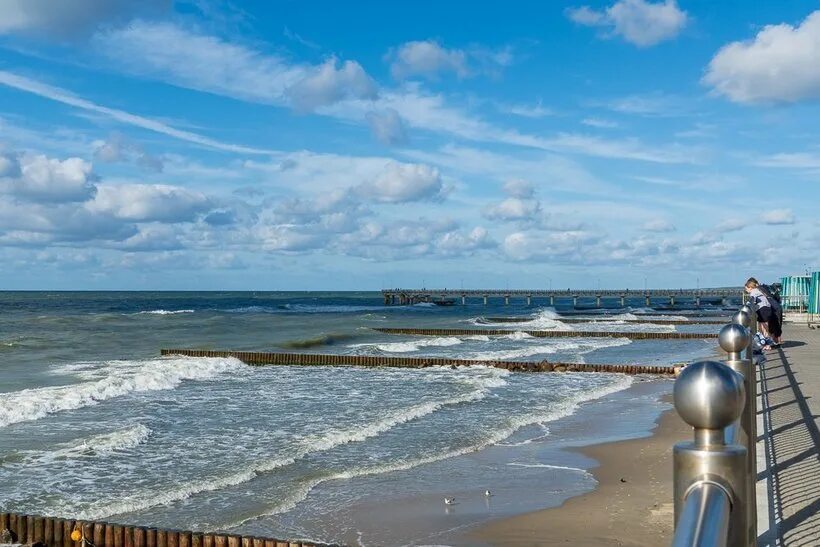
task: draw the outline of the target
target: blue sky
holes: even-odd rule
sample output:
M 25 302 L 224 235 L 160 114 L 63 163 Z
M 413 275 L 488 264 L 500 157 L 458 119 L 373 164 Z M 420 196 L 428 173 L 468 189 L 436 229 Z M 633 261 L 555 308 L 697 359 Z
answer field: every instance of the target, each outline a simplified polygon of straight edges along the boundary
M 819 266 L 820 228 L 820 13 L 815 2 L 736 2 L 613 0 L 602 2 L 440 3 L 165 0 L 0 0 L 0 287 L 10 289 L 374 289 L 384 286 L 637 287 L 740 284 L 750 274 L 767 280 Z

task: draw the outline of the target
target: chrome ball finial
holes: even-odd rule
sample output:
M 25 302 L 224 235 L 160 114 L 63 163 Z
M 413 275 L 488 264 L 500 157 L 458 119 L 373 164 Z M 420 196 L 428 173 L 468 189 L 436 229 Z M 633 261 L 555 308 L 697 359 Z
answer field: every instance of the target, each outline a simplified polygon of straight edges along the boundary
M 728 353 L 740 353 L 747 347 L 750 341 L 750 332 L 746 327 L 739 324 L 732 323 L 724 326 L 720 331 L 718 336 L 719 340 L 719 344 L 722 349 Z
M 723 429 L 735 421 L 741 414 L 745 400 L 745 393 L 742 377 L 724 364 L 714 361 L 700 361 L 685 367 L 675 382 L 673 393 L 675 408 L 683 420 L 696 429 Z
M 732 323 L 740 325 L 749 328 L 751 325 L 751 317 L 749 313 L 744 309 L 746 307 L 742 308 L 734 314 L 731 319 Z

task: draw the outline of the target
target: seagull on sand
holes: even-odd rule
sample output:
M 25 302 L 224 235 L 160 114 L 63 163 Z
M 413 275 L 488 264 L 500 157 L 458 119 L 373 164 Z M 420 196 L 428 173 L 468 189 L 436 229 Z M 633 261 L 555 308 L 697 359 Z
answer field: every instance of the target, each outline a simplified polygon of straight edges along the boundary
M 455 498 L 445 497 L 444 499 L 444 503 L 447 505 L 454 505 L 455 503 Z

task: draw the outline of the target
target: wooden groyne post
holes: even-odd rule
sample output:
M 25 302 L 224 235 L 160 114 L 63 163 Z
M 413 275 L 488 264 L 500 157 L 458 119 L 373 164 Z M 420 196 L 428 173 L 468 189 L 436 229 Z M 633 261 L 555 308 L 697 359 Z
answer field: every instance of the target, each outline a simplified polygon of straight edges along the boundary
M 583 363 L 502 361 L 495 360 L 489 361 L 426 357 L 407 357 L 323 354 L 313 353 L 278 353 L 216 350 L 178 349 L 161 349 L 161 355 L 215 358 L 236 358 L 250 365 L 259 366 L 279 365 L 284 366 L 350 366 L 368 368 L 386 367 L 401 368 L 451 367 L 472 366 L 486 366 L 504 369 L 514 372 L 597 372 L 631 374 L 649 374 L 665 376 L 673 376 L 676 371 L 676 367 L 663 365 L 625 364 L 587 364 Z
M 172 530 L 95 521 L 90 521 L 16 513 L 0 513 L 0 534 L 7 532 L 12 543 L 23 544 L 40 544 L 45 547 L 318 547 L 327 545 L 306 541 L 291 541 L 272 538 L 240 535 Z

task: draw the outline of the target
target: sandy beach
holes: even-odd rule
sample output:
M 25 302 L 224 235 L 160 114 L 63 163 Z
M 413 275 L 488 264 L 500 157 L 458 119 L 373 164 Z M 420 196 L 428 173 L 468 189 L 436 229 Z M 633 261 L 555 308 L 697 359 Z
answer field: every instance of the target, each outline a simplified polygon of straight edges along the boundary
M 569 499 L 562 506 L 495 521 L 474 530 L 466 537 L 478 543 L 493 545 L 552 545 L 565 544 L 591 546 L 604 545 L 645 546 L 665 545 L 669 543 L 673 529 L 671 448 L 675 443 L 688 438 L 691 430 L 678 416 L 674 410 L 666 410 L 659 419 L 651 437 L 594 445 L 577 449 L 582 454 L 596 460 L 600 465 L 591 471 L 599 484 L 594 491 Z

